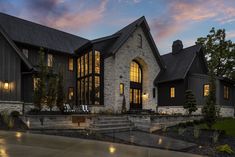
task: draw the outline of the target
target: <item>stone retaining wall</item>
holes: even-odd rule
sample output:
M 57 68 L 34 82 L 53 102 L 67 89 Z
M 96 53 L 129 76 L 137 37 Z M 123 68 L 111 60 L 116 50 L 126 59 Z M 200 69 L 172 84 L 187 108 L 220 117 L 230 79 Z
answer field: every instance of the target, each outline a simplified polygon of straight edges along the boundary
M 23 102 L 17 101 L 0 101 L 0 112 L 6 110 L 10 113 L 13 111 L 17 111 L 21 114 L 22 114 L 23 108 Z

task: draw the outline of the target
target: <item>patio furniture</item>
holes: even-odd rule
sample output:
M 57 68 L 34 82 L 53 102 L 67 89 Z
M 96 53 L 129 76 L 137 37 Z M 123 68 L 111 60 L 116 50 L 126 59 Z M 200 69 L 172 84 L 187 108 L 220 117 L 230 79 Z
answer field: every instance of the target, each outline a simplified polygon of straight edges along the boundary
M 89 110 L 87 105 L 81 105 L 82 112 L 86 113 L 90 113 L 90 110 Z
M 64 104 L 64 112 L 67 113 L 74 113 L 75 112 L 74 108 L 73 110 L 69 104 Z

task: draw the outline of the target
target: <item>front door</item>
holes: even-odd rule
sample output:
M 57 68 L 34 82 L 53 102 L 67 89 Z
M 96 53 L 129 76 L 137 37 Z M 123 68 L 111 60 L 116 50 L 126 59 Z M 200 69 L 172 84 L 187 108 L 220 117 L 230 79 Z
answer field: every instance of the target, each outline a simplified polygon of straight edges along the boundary
M 130 71 L 130 110 L 141 109 L 142 109 L 142 70 L 138 62 L 134 61 L 131 62 Z

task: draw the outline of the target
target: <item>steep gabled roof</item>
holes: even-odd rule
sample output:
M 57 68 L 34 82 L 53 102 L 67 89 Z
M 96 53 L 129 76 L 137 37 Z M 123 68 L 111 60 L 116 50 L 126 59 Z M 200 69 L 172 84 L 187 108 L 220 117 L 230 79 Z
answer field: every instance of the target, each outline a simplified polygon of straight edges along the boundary
M 15 44 L 10 38 L 8 35 L 0 25 L 0 34 L 4 35 L 3 36 L 15 51 L 18 55 L 28 68 L 30 70 L 34 70 L 33 66 L 31 64 L 28 60 L 19 49 Z
M 15 42 L 25 43 L 30 45 L 42 47 L 66 53 L 73 54 L 75 49 L 82 46 L 83 45 L 87 42 L 89 41 L 89 40 L 58 30 L 41 25 L 15 17 L 2 13 L 0 13 L 0 24 L 2 27 L 7 33 L 11 39 Z
M 197 55 L 201 50 L 202 46 L 200 45 L 196 45 L 182 49 L 179 53 L 173 54 L 172 52 L 161 56 L 161 57 L 164 62 L 166 66 L 166 70 L 159 74 L 155 81 L 155 84 L 159 83 L 168 82 L 166 81 L 180 80 L 185 78 L 193 62 Z

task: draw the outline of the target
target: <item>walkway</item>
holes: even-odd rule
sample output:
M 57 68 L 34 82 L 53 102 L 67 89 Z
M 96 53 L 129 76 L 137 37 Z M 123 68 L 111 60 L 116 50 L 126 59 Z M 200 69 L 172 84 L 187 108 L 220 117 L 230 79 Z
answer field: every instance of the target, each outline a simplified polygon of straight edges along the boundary
M 195 155 L 177 152 L 149 148 L 133 146 L 96 141 L 71 138 L 56 136 L 41 135 L 25 133 L 13 132 L 8 132 L 0 131 L 0 156 L 3 157 L 80 157 L 140 157 L 180 157 L 200 157 Z
M 184 141 L 171 138 L 157 135 L 143 132 L 137 131 L 130 131 L 128 132 L 123 132 L 111 133 L 105 134 L 105 135 L 117 138 L 125 141 L 130 142 L 137 145 L 144 146 L 159 148 L 174 150 L 182 150 L 190 147 L 195 146 L 195 144 Z

